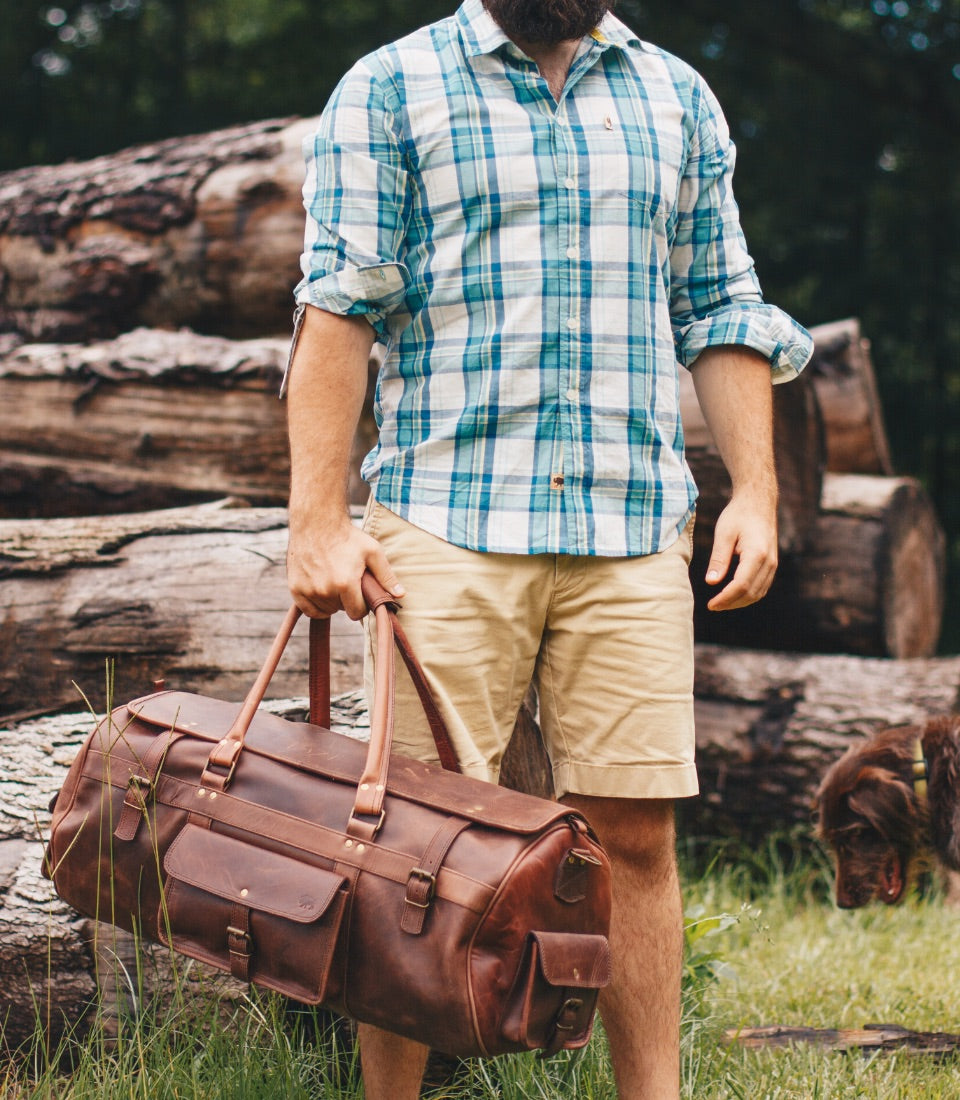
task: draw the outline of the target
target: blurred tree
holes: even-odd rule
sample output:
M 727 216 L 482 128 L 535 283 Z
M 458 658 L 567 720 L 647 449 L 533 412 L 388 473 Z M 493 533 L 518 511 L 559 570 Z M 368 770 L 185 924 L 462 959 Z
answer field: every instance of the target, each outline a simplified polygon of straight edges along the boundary
M 767 295 L 809 323 L 856 314 L 871 340 L 897 470 L 922 478 L 933 497 L 950 540 L 950 588 L 943 647 L 960 651 L 960 146 L 960 0 L 779 0 L 758 6 L 750 0 L 672 0 L 671 4 L 623 0 L 620 10 L 641 35 L 677 52 L 703 71 L 723 103 L 739 148 L 737 191 L 747 235 Z
M 960 223 L 960 0 L 624 0 L 619 0 L 618 12 L 638 33 L 689 60 L 706 75 L 725 107 L 740 153 L 736 185 L 748 238 L 767 294 L 809 324 L 857 314 L 871 339 L 897 467 L 926 481 L 951 539 L 951 603 L 945 645 L 960 650 Z M 348 64 L 376 46 L 453 11 L 458 0 L 343 0 L 89 0 L 43 4 L 30 0 L 0 0 L 0 95 L 5 108 L 0 126 L 0 168 L 90 156 L 138 142 L 268 117 L 317 113 Z

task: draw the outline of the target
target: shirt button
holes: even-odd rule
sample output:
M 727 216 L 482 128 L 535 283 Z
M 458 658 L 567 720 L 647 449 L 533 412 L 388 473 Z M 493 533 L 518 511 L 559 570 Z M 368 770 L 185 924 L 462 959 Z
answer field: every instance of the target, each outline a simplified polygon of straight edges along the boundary
M 568 177 L 563 180 L 564 186 L 568 189 L 572 189 L 576 186 L 574 178 Z
M 579 247 L 575 246 L 567 247 L 566 254 L 567 258 L 571 259 L 571 260 L 579 258 L 580 252 Z
M 579 321 L 576 317 L 571 317 L 566 320 L 566 325 L 569 330 L 576 330 L 579 326 Z
M 571 402 L 575 402 L 578 398 L 578 391 L 572 388 L 566 391 L 566 396 L 567 400 Z

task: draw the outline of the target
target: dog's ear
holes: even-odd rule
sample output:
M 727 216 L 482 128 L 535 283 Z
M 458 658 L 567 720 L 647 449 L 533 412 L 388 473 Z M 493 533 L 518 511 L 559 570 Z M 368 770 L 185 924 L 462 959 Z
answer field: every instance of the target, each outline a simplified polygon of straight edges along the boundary
M 917 821 L 917 813 L 910 789 L 897 775 L 884 768 L 873 766 L 865 766 L 859 772 L 856 783 L 848 794 L 847 803 L 850 811 L 866 820 L 881 836 L 899 846 L 908 843 L 913 843 Z

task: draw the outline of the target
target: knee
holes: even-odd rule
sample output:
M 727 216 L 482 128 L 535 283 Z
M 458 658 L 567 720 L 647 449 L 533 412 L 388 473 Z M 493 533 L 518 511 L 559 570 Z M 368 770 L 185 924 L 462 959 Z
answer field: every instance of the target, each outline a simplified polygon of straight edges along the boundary
M 614 864 L 630 864 L 637 868 L 673 867 L 675 863 L 675 835 L 674 809 L 672 800 L 644 800 L 589 797 L 569 794 L 564 800 L 584 813 Z

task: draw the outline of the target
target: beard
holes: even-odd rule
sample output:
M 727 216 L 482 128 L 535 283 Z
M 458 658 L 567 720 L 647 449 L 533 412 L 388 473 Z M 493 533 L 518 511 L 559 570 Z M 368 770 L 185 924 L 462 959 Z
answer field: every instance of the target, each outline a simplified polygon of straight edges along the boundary
M 483 0 L 485 8 L 508 36 L 526 41 L 552 45 L 562 41 L 577 40 L 594 30 L 608 10 L 613 8 L 615 0 Z

